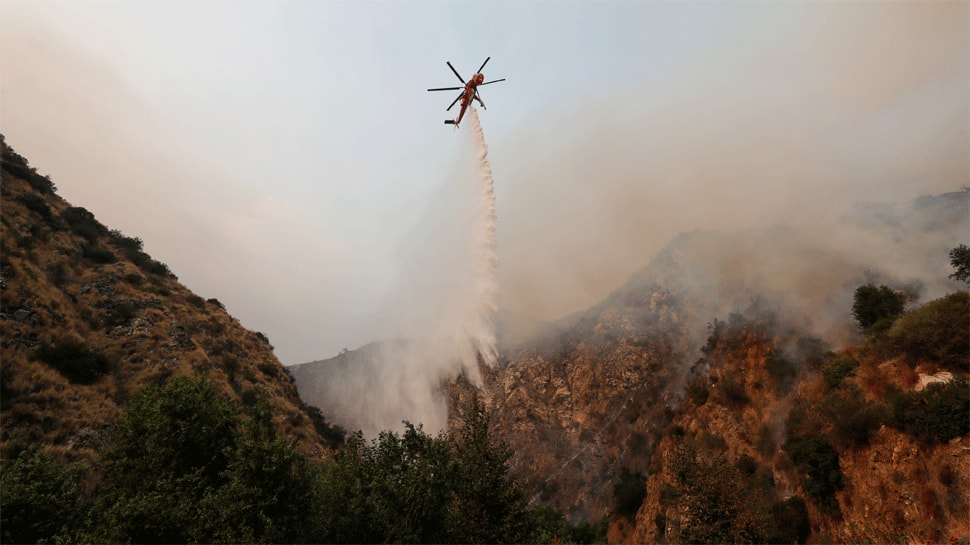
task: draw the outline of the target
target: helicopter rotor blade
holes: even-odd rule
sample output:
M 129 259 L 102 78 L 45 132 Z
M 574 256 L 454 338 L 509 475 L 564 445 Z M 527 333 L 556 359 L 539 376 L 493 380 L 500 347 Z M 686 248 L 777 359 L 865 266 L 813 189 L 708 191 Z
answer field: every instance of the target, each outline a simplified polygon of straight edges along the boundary
M 448 60 L 446 63 L 459 80 L 463 83 L 461 84 L 466 84 L 465 80 L 461 77 L 457 71 L 451 64 Z
M 478 85 L 480 88 L 480 86 L 489 84 L 499 82 L 505 81 L 505 77 L 501 79 L 493 80 L 488 82 L 484 82 L 484 83 Z
M 463 94 L 464 93 L 460 94 L 456 98 L 446 110 L 446 111 L 450 111 L 451 108 L 454 107 L 457 102 L 462 98 Z
M 427 90 L 430 91 L 443 91 L 456 90 L 460 90 L 464 88 L 462 87 L 446 87 L 444 88 L 432 88 Z
M 481 66 L 477 71 L 477 73 L 480 73 L 484 67 L 490 59 L 488 56 Z

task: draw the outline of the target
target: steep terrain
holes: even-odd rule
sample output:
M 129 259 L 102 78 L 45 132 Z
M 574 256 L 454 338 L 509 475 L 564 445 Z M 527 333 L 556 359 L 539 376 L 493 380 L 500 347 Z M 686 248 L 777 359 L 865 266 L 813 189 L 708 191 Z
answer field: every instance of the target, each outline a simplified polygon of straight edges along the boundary
M 2 249 L 0 267 L 0 314 L 2 375 L 2 445 L 4 449 L 42 445 L 67 460 L 93 460 L 130 396 L 145 385 L 162 385 L 172 377 L 183 375 L 207 377 L 225 396 L 241 404 L 260 392 L 268 394 L 278 429 L 295 440 L 300 450 L 318 456 L 328 447 L 315 425 L 325 432 L 329 429 L 316 410 L 308 411 L 298 395 L 295 383 L 274 355 L 265 335 L 247 330 L 215 299 L 207 300 L 189 291 L 164 264 L 157 262 L 142 251 L 142 241 L 109 229 L 96 220 L 92 213 L 59 197 L 51 180 L 41 175 L 4 142 L 2 146 Z
M 925 301 L 960 287 L 945 277 L 952 270 L 946 260 L 948 251 L 965 241 L 969 192 L 964 191 L 898 205 L 861 205 L 826 234 L 788 227 L 740 233 L 693 232 L 675 239 L 651 264 L 562 333 L 502 355 L 499 366 L 486 372 L 485 395 L 498 435 L 514 448 L 513 467 L 534 502 L 552 504 L 576 520 L 613 514 L 613 539 L 633 542 L 750 539 L 741 534 L 657 534 L 659 517 L 675 504 L 675 493 L 660 497 L 670 470 L 662 469 L 676 438 L 685 436 L 724 456 L 717 462 L 734 464 L 744 455 L 751 474 L 768 471 L 773 480 L 771 501 L 781 502 L 803 492 L 803 478 L 777 450 L 787 437 L 786 418 L 795 399 L 808 399 L 817 413 L 819 369 L 837 357 L 830 350 L 862 341 L 851 316 L 853 290 L 869 281 L 886 282 L 915 300 Z M 884 540 L 918 528 L 911 535 L 929 538 L 967 535 L 966 528 L 954 522 L 966 512 L 966 504 L 952 499 L 970 490 L 964 471 L 946 471 L 935 489 L 917 486 L 938 460 L 951 460 L 947 467 L 966 466 L 966 437 L 949 446 L 929 446 L 883 425 L 865 448 L 839 450 L 847 487 L 837 495 L 840 509 L 819 513 L 809 500 L 810 525 L 815 540 Z M 868 356 L 863 374 L 866 399 L 883 402 L 883 387 L 900 368 L 898 351 Z M 635 517 L 619 516 L 630 504 L 622 491 L 641 486 L 645 475 L 650 496 Z M 730 325 L 741 340 L 728 357 L 718 336 Z M 687 402 L 692 388 L 712 397 L 707 404 Z M 468 397 L 470 389 L 459 384 L 452 388 L 453 399 Z M 929 509 L 934 522 L 913 526 L 914 521 Z M 766 526 L 757 539 L 806 537 L 771 534 Z M 918 372 L 934 373 L 939 363 L 928 359 Z M 955 372 L 964 377 L 968 371 L 965 357 Z M 922 497 L 930 508 L 911 508 Z M 866 522 L 876 513 L 883 517 L 879 524 Z M 878 507 L 867 501 L 880 496 Z M 733 494 L 750 493 L 738 487 Z
M 906 363 L 900 346 L 868 350 L 852 316 L 853 292 L 864 283 L 887 284 L 906 297 L 911 309 L 962 287 L 949 278 L 948 251 L 965 242 L 970 192 L 962 191 L 900 204 L 860 203 L 832 225 L 806 227 L 784 226 L 735 233 L 700 231 L 681 234 L 647 266 L 605 300 L 562 325 L 537 327 L 533 336 L 501 344 L 498 364 L 482 370 L 485 386 L 478 390 L 462 379 L 446 386 L 455 423 L 474 394 L 484 401 L 492 415 L 494 434 L 512 447 L 512 469 L 533 505 L 550 505 L 565 512 L 572 522 L 611 516 L 611 540 L 625 542 L 767 540 L 797 541 L 892 540 L 907 536 L 930 539 L 968 534 L 958 520 L 968 505 L 957 499 L 970 490 L 965 469 L 968 443 L 965 434 L 944 445 L 889 427 L 887 385 L 896 384 L 906 396 L 916 386 L 915 376 L 937 372 L 940 363 L 932 358 Z M 792 432 L 792 408 L 815 415 L 810 420 L 833 447 L 843 475 L 841 488 L 821 501 L 805 490 L 819 491 L 784 446 Z M 307 398 L 367 366 L 369 348 L 299 367 L 293 373 Z M 710 529 L 692 518 L 693 508 L 758 497 L 749 510 L 716 513 L 715 520 L 751 519 L 748 525 Z M 838 389 L 825 389 L 822 370 L 845 357 L 858 344 L 859 373 Z M 823 404 L 862 398 L 873 404 L 845 423 L 821 408 Z M 952 371 L 958 376 L 968 375 L 965 357 Z M 811 449 L 795 440 L 787 448 L 799 452 Z M 725 485 L 714 492 L 705 487 L 713 482 Z M 866 440 L 857 444 L 851 437 L 856 432 Z
M 775 329 L 774 316 L 746 317 L 735 315 L 729 323 L 720 323 L 712 335 L 685 401 L 670 423 L 652 457 L 646 496 L 624 541 L 632 542 L 734 541 L 804 542 L 811 534 L 814 542 L 944 542 L 969 536 L 967 492 L 970 488 L 970 443 L 967 436 L 968 401 L 966 360 L 944 378 L 964 377 L 963 382 L 927 388 L 924 380 L 941 371 L 939 362 L 882 357 L 871 343 L 867 348 L 831 352 L 782 350 L 786 337 Z M 943 419 L 956 426 L 940 438 L 931 432 L 905 433 L 893 418 L 891 405 L 919 390 L 929 395 L 922 400 L 955 396 Z M 961 297 L 959 313 L 965 323 L 970 314 L 965 296 Z

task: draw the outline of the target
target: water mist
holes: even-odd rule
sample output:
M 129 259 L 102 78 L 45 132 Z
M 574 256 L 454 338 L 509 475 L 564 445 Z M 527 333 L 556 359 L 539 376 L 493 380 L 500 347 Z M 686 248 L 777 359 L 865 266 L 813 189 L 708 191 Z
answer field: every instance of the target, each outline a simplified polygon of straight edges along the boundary
M 395 340 L 385 340 L 361 350 L 338 357 L 300 393 L 339 425 L 352 430 L 361 429 L 367 437 L 374 437 L 382 430 L 401 430 L 403 420 L 422 425 L 428 432 L 437 432 L 447 425 L 447 403 L 444 386 L 462 374 L 474 385 L 482 385 L 480 365 L 493 365 L 497 359 L 495 326 L 498 302 L 497 259 L 495 244 L 496 211 L 492 177 L 484 135 L 475 109 L 468 111 L 466 125 L 455 137 L 463 139 L 453 173 L 440 185 L 414 229 L 404 239 L 400 256 L 400 280 L 389 299 L 382 317 L 391 321 Z

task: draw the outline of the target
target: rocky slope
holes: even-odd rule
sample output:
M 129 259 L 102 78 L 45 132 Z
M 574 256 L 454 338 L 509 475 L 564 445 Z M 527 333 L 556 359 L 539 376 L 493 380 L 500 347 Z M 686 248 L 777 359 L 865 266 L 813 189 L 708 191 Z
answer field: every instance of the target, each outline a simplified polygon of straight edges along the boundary
M 259 390 L 268 392 L 279 429 L 293 438 L 303 452 L 320 454 L 328 447 L 313 423 L 323 424 L 318 412 L 310 414 L 298 395 L 295 383 L 274 355 L 265 335 L 247 330 L 215 299 L 206 300 L 186 289 L 166 267 L 143 252 L 140 240 L 105 228 L 91 212 L 60 199 L 51 180 L 40 174 L 3 142 L 2 149 L 2 249 L 0 267 L 0 316 L 2 375 L 2 434 L 0 442 L 4 448 L 43 445 L 68 460 L 92 460 L 131 394 L 146 385 L 161 384 L 176 375 L 204 375 L 227 396 L 241 403 Z
M 745 454 L 771 470 L 777 502 L 802 492 L 798 472 L 774 457 L 786 436 L 785 419 L 794 399 L 820 399 L 815 386 L 821 365 L 833 356 L 828 350 L 860 341 L 851 313 L 853 289 L 869 281 L 885 282 L 924 301 L 960 286 L 947 280 L 947 251 L 964 241 L 968 192 L 964 191 L 898 206 L 860 205 L 830 235 L 839 235 L 836 243 L 809 231 L 786 227 L 743 233 L 692 232 L 679 237 L 646 268 L 562 334 L 537 341 L 533 347 L 505 353 L 498 367 L 487 371 L 483 395 L 493 413 L 496 434 L 514 447 L 513 468 L 536 502 L 555 505 L 575 520 L 613 514 L 613 539 L 634 542 L 663 541 L 657 521 L 674 500 L 660 495 L 665 485 L 664 460 L 672 448 L 671 431 L 718 446 L 732 464 Z M 947 489 L 913 487 L 929 471 L 916 453 L 927 451 L 927 460 L 951 460 L 948 467 L 967 466 L 966 441 L 932 448 L 883 425 L 866 448 L 839 452 L 848 487 L 838 495 L 842 519 L 808 506 L 814 540 L 887 539 L 918 527 L 920 537 L 966 536 L 966 528 L 955 523 L 967 506 L 951 499 L 970 490 L 963 470 L 946 473 Z M 635 517 L 619 517 L 615 486 L 637 473 L 647 476 L 648 500 Z M 757 334 L 728 358 L 713 334 L 735 322 L 742 324 L 752 320 L 766 322 Z M 865 380 L 884 385 L 899 365 L 876 360 Z M 714 400 L 702 406 L 684 401 L 698 380 Z M 919 497 L 936 506 L 929 498 L 951 498 L 947 508 L 912 508 Z M 471 390 L 460 385 L 451 388 L 455 415 Z M 912 526 L 929 509 L 937 523 Z M 874 512 L 894 523 L 869 524 Z M 878 388 L 865 394 L 873 399 L 882 393 Z M 935 372 L 933 362 L 925 362 L 925 372 Z M 867 499 L 881 497 L 877 508 Z M 911 263 L 929 264 L 922 270 Z
M 574 522 L 610 516 L 612 541 L 825 541 L 903 539 L 903 534 L 924 540 L 968 535 L 958 520 L 968 505 L 956 499 L 970 491 L 965 473 L 967 437 L 936 446 L 881 424 L 865 434 L 868 444 L 836 447 L 844 485 L 821 509 L 809 494 L 805 469 L 792 461 L 784 449 L 792 408 L 806 402 L 814 413 L 829 392 L 819 385 L 823 368 L 863 340 L 851 315 L 854 289 L 868 282 L 885 283 L 908 296 L 911 308 L 962 287 L 949 279 L 948 251 L 965 241 L 970 192 L 963 191 L 896 205 L 860 204 L 832 224 L 804 227 L 784 226 L 734 233 L 702 231 L 681 234 L 648 265 L 601 303 L 556 327 L 538 328 L 533 337 L 502 346 L 497 366 L 482 369 L 484 388 L 478 389 L 461 379 L 446 386 L 452 420 L 458 422 L 472 395 L 484 400 L 492 416 L 493 434 L 513 447 L 512 470 L 533 504 L 556 506 Z M 867 355 L 855 382 L 870 402 L 884 404 L 887 383 L 912 391 L 917 381 L 896 381 L 893 374 L 935 373 L 934 361 L 903 365 L 897 354 Z M 311 389 L 367 366 L 366 349 L 306 365 L 295 372 L 300 389 Z M 704 535 L 692 507 L 737 503 L 750 496 L 752 507 L 718 514 L 717 520 L 751 520 L 749 524 Z M 833 434 L 831 422 L 820 420 L 820 433 Z M 710 483 L 722 483 L 713 495 Z M 967 375 L 966 363 L 956 374 Z

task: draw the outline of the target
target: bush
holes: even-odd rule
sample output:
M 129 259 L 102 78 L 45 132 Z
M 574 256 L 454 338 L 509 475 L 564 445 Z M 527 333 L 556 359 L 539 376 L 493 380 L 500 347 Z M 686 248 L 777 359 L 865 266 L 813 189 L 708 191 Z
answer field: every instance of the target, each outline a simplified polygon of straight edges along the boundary
M 331 448 L 336 448 L 344 444 L 346 439 L 346 431 L 338 425 L 328 422 L 321 412 L 319 408 L 302 403 L 302 407 L 309 416 L 315 429 Z
M 798 373 L 798 368 L 791 360 L 787 358 L 778 350 L 774 350 L 767 359 L 766 364 L 766 370 L 774 381 L 777 388 L 783 393 L 789 391 L 793 386 Z
M 906 299 L 904 294 L 895 291 L 884 285 L 877 287 L 871 284 L 867 284 L 856 289 L 854 296 L 854 303 L 851 311 L 864 332 L 870 335 L 877 335 L 889 329 L 893 322 L 903 311 Z
M 113 263 L 117 261 L 117 256 L 111 251 L 92 243 L 93 244 L 84 244 L 82 248 L 84 258 L 88 259 L 96 263 L 103 264 Z
M 776 501 L 771 507 L 771 519 L 773 523 L 767 536 L 766 543 L 796 543 L 801 544 L 806 543 L 811 531 L 811 527 L 806 504 L 803 498 L 799 496 L 793 496 L 785 500 Z
M 103 354 L 90 349 L 81 342 L 70 340 L 62 340 L 53 345 L 44 345 L 36 352 L 36 358 L 54 368 L 71 382 L 79 384 L 91 384 L 110 371 L 111 366 L 107 357 Z
M 834 359 L 822 368 L 823 378 L 827 387 L 830 389 L 838 388 L 844 378 L 850 377 L 855 375 L 860 364 L 854 358 L 846 356 Z
M 315 489 L 317 481 L 305 458 L 288 446 L 289 440 L 276 434 L 267 402 L 258 398 L 242 417 L 233 403 L 221 395 L 207 379 L 177 377 L 163 388 L 151 387 L 138 391 L 125 408 L 123 419 L 113 431 L 103 457 L 104 475 L 97 503 L 93 535 L 86 541 L 147 543 L 152 542 L 306 542 L 313 539 L 308 522 L 319 508 Z
M 71 207 L 61 212 L 61 217 L 67 224 L 74 233 L 86 239 L 89 243 L 94 244 L 102 236 L 108 234 L 107 228 L 97 220 L 91 212 L 81 207 Z
M 52 215 L 51 211 L 44 198 L 39 195 L 32 193 L 26 193 L 18 197 L 17 200 L 30 210 L 36 213 L 44 219 L 50 219 Z
M 80 492 L 84 470 L 81 466 L 63 467 L 50 456 L 41 452 L 25 452 L 20 453 L 13 461 L 4 460 L 3 471 L 0 475 L 0 487 L 3 491 L 0 500 L 0 542 L 12 543 L 74 542 L 79 540 L 79 529 L 86 519 L 85 509 Z
M 706 377 L 701 376 L 694 380 L 689 386 L 687 392 L 688 397 L 698 407 L 703 406 L 707 401 L 709 397 L 709 391 L 706 383 L 707 381 Z
M 264 362 L 257 365 L 258 370 L 262 372 L 265 375 L 271 377 L 277 377 L 279 373 L 279 368 L 276 364 L 269 362 Z
M 788 438 L 783 446 L 793 462 L 807 472 L 807 479 L 804 485 L 806 491 L 818 502 L 819 506 L 833 512 L 838 512 L 838 504 L 835 494 L 844 487 L 844 476 L 840 469 L 838 454 L 822 435 L 814 432 L 802 435 L 793 435 Z
M 961 244 L 950 251 L 949 255 L 951 264 L 955 270 L 949 277 L 949 278 L 970 284 L 970 248 L 965 244 Z
M 614 507 L 616 513 L 628 517 L 634 517 L 642 504 L 646 496 L 646 478 L 640 473 L 632 473 L 625 467 L 621 469 L 618 481 L 614 485 Z
M 719 379 L 718 386 L 725 400 L 728 404 L 737 407 L 751 402 L 745 390 L 744 382 L 735 378 L 731 375 L 724 375 Z
M 836 444 L 843 448 L 855 448 L 867 445 L 872 435 L 881 424 L 883 419 L 878 406 L 865 400 L 863 393 L 859 387 L 851 384 L 840 389 L 830 392 L 824 399 L 818 408 L 832 426 L 832 436 Z
M 35 168 L 31 167 L 26 159 L 20 155 L 10 147 L 6 145 L 0 133 L 0 148 L 2 148 L 2 154 L 0 154 L 0 164 L 2 164 L 2 168 L 11 174 L 24 180 L 34 189 L 43 194 L 53 194 L 56 190 L 56 186 L 47 175 L 40 175 Z
M 960 437 L 970 433 L 970 421 L 967 417 L 970 412 L 970 385 L 964 377 L 944 383 L 929 384 L 923 391 L 904 393 L 894 386 L 888 386 L 886 396 L 886 403 L 888 407 L 887 424 L 904 432 L 930 442 L 946 442 L 956 437 Z
M 127 237 L 117 230 L 111 230 L 109 234 L 116 245 L 127 251 L 141 251 L 143 246 L 143 242 L 140 238 L 134 237 Z
M 113 308 L 106 312 L 103 319 L 105 328 L 110 328 L 127 324 L 137 314 L 137 308 L 132 304 L 127 302 L 123 302 L 118 304 Z
M 919 308 L 904 314 L 894 323 L 887 333 L 887 342 L 895 349 L 903 352 L 913 359 L 926 359 L 938 362 L 942 366 L 964 371 L 970 371 L 970 294 L 966 292 L 957 292 L 928 303 Z

